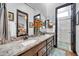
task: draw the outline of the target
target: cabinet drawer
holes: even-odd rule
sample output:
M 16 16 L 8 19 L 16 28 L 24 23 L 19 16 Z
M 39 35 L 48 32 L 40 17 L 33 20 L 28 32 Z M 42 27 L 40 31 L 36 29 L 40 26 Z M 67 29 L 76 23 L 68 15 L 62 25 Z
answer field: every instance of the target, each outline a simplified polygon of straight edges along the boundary
M 49 42 L 47 45 L 47 49 L 51 47 L 52 49 L 52 42 Z
M 48 43 L 53 40 L 53 37 L 52 37 L 48 39 L 47 42 Z
M 46 54 L 46 47 L 42 48 L 38 53 L 38 56 L 42 56 L 45 52 Z
M 54 40 L 52 40 L 52 48 L 54 45 Z

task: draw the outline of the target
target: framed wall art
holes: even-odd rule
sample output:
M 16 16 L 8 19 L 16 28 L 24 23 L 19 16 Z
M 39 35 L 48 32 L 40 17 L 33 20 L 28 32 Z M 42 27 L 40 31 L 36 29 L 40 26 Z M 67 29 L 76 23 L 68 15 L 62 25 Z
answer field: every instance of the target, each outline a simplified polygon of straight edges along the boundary
M 10 12 L 8 12 L 8 20 L 10 21 L 14 21 L 14 13 Z

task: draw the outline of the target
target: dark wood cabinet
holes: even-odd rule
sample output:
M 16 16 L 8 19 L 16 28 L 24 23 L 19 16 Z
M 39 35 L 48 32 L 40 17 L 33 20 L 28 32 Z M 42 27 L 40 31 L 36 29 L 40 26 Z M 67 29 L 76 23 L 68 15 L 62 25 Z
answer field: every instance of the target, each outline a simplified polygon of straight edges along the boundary
M 50 52 L 53 47 L 53 36 L 48 39 L 33 47 L 27 51 L 26 51 L 22 54 L 19 56 L 47 56 Z

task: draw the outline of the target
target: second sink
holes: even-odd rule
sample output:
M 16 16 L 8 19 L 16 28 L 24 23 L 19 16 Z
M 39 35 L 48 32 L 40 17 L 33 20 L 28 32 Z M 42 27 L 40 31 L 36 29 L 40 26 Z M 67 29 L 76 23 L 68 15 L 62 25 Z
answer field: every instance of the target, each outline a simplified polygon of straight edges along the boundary
M 38 40 L 25 40 L 27 41 L 20 43 L 24 46 L 27 46 L 28 45 L 36 42 Z

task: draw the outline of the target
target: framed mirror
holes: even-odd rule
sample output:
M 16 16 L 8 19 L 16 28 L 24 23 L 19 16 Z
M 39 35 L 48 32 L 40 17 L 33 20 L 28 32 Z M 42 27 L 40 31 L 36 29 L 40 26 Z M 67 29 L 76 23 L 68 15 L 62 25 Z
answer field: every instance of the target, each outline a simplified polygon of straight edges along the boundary
M 53 21 L 49 20 L 45 20 L 45 28 L 53 28 L 53 24 L 54 26 Z
M 40 14 L 38 14 L 34 16 L 34 23 L 35 25 L 35 20 L 40 19 L 41 19 L 41 18 Z M 37 34 L 38 30 L 34 27 L 34 34 Z
M 17 37 L 21 36 L 25 36 L 28 35 L 28 14 L 22 11 L 18 10 L 17 11 Z

